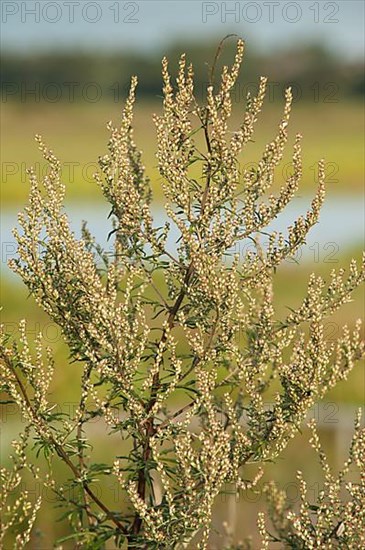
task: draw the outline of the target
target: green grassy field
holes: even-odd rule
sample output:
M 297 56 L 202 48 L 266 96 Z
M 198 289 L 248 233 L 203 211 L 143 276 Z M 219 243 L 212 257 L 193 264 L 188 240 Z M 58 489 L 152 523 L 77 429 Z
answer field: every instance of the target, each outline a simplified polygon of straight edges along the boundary
M 42 162 L 33 138 L 38 132 L 58 156 L 63 166 L 63 176 L 67 186 L 69 199 L 98 199 L 100 192 L 92 179 L 98 156 L 106 153 L 108 134 L 106 123 L 110 120 L 117 124 L 121 105 L 113 103 L 85 104 L 35 104 L 30 107 L 19 103 L 9 103 L 2 106 L 2 130 L 1 151 L 2 163 L 1 196 L 2 204 L 16 203 L 23 204 L 27 197 L 28 187 L 25 168 Z M 294 103 L 290 132 L 291 144 L 297 131 L 303 134 L 303 150 L 304 174 L 301 192 L 313 192 L 316 171 L 315 162 L 324 157 L 327 163 L 327 177 L 329 193 L 362 192 L 364 164 L 363 112 L 361 103 Z M 144 153 L 144 161 L 151 178 L 156 198 L 161 198 L 161 193 L 155 158 L 156 144 L 152 113 L 160 110 L 161 102 L 137 102 L 135 114 L 135 130 L 137 143 Z M 258 124 L 254 142 L 248 145 L 241 160 L 242 164 L 258 161 L 264 145 L 274 137 L 276 127 L 281 118 L 282 102 L 265 104 Z M 233 124 L 238 126 L 242 118 L 244 106 L 234 105 Z M 291 160 L 291 148 L 289 144 L 283 165 Z

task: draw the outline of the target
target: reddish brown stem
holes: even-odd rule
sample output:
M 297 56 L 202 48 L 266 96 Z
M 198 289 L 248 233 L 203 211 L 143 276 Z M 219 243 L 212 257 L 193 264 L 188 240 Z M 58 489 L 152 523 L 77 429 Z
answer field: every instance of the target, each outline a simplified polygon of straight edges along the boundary
M 151 454 L 151 450 L 150 441 L 156 431 L 153 417 L 147 419 L 145 430 L 145 440 L 142 455 L 143 467 L 139 470 L 137 490 L 139 496 L 144 502 L 146 497 L 146 479 L 145 468 Z M 186 294 L 187 289 L 194 272 L 194 266 L 192 260 L 187 269 L 182 288 L 173 306 L 170 310 L 168 318 L 168 327 L 170 330 L 173 328 L 176 316 L 180 308 Z M 150 399 L 146 407 L 147 414 L 155 404 L 160 384 L 160 374 L 159 371 L 153 377 Z M 201 214 L 203 216 L 208 196 L 211 176 L 211 168 L 209 164 L 208 168 L 206 182 L 201 204 Z M 211 151 L 211 147 L 208 128 L 209 124 L 209 116 L 207 110 L 205 121 L 203 122 L 204 132 L 207 147 L 209 154 Z M 130 531 L 135 535 L 138 534 L 142 526 L 142 520 L 137 511 Z M 164 330 L 158 347 L 167 340 L 167 331 Z

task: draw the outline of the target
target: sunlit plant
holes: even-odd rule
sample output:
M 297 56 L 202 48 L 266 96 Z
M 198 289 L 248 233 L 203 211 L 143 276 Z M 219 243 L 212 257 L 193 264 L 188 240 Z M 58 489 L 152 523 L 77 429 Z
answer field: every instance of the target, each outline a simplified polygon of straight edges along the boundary
M 316 501 L 311 502 L 307 484 L 300 470 L 297 474 L 299 491 L 300 495 L 300 506 L 298 511 L 293 511 L 287 501 L 285 491 L 278 490 L 274 482 L 269 483 L 265 488 L 269 504 L 269 515 L 272 522 L 274 534 L 266 529 L 264 515 L 260 514 L 259 523 L 263 537 L 262 549 L 268 548 L 271 541 L 281 543 L 284 547 L 299 549 L 317 549 L 330 550 L 334 548 L 355 550 L 364 546 L 365 540 L 364 526 L 365 522 L 365 430 L 361 428 L 361 412 L 359 411 L 355 424 L 354 434 L 350 446 L 349 456 L 339 474 L 335 475 L 331 470 L 327 457 L 322 448 L 314 420 L 310 424 L 312 435 L 310 442 L 318 457 L 323 473 L 324 485 Z M 354 470 L 358 472 L 354 479 Z
M 232 112 L 231 94 L 238 77 L 245 46 L 239 39 L 233 67 L 223 67 L 219 84 L 213 78 L 222 43 L 218 49 L 203 104 L 194 97 L 193 67 L 181 55 L 176 84 L 172 83 L 166 58 L 162 63 L 164 97 L 162 115 L 153 117 L 157 131 L 157 158 L 168 222 L 158 228 L 151 213 L 152 188 L 133 138 L 133 115 L 137 78 L 133 77 L 119 126 L 110 125 L 109 153 L 99 159 L 100 171 L 94 176 L 110 206 L 114 225 L 110 237 L 112 252 L 101 249 L 84 224 L 81 240 L 71 231 L 63 203 L 65 190 L 59 160 L 37 135 L 39 146 L 50 172 L 40 181 L 33 169 L 29 170 L 30 185 L 29 204 L 19 216 L 20 229 L 14 232 L 18 245 L 17 258 L 9 262 L 42 309 L 60 326 L 69 350 L 70 362 L 82 365 L 81 378 L 74 381 L 80 391 L 76 410 L 59 414 L 48 396 L 54 367 L 52 350 L 43 346 L 41 337 L 33 344 L 28 343 L 25 320 L 20 322 L 20 341 L 12 343 L 3 330 L 1 350 L 1 388 L 6 402 L 17 405 L 26 425 L 14 447 L 14 469 L 0 471 L 3 480 L 1 536 L 4 543 L 15 534 L 16 549 L 28 544 L 42 499 L 35 502 L 21 489 L 22 472 L 30 470 L 33 477 L 54 493 L 70 521 L 69 536 L 54 543 L 59 548 L 73 540 L 77 548 L 144 548 L 149 549 L 208 548 L 215 500 L 229 482 L 241 493 L 258 484 L 265 463 L 276 459 L 299 430 L 311 407 L 348 374 L 364 351 L 358 321 L 352 333 L 345 325 L 336 342 L 325 341 L 324 321 L 350 298 L 365 276 L 353 260 L 347 269 L 333 270 L 327 282 L 312 273 L 301 306 L 280 318 L 274 308 L 273 280 L 279 264 L 295 255 L 318 218 L 324 198 L 324 161 L 319 162 L 319 185 L 309 210 L 282 234 L 266 229 L 295 196 L 302 176 L 301 135 L 294 139 L 291 173 L 276 195 L 271 188 L 287 142 L 292 93 L 286 89 L 284 112 L 275 138 L 266 146 L 256 168 L 241 169 L 242 151 L 251 140 L 265 97 L 267 79 L 261 77 L 256 98 L 249 95 L 241 124 L 233 130 L 229 124 Z M 273 505 L 279 540 L 293 548 L 331 548 L 345 540 L 350 549 L 365 543 L 358 523 L 349 535 L 346 520 L 339 536 L 335 528 L 332 546 L 320 546 L 310 527 L 305 500 L 300 515 L 282 519 L 283 504 Z M 89 428 L 97 419 L 108 428 L 111 441 L 109 463 L 98 463 L 93 457 L 99 435 Z M 362 466 L 362 484 L 354 496 L 364 507 L 364 435 L 358 426 L 351 456 Z M 112 479 L 119 485 L 124 498 L 117 506 L 94 489 Z M 59 480 L 53 470 L 59 460 L 68 470 L 69 480 Z M 250 239 L 252 250 L 241 258 L 231 250 Z M 171 223 L 180 234 L 175 247 L 167 246 Z M 38 466 L 31 446 L 46 457 L 48 471 Z M 265 548 L 271 540 L 260 515 L 259 526 Z M 261 233 L 268 237 L 265 246 L 258 241 Z M 271 502 L 277 496 L 272 485 Z

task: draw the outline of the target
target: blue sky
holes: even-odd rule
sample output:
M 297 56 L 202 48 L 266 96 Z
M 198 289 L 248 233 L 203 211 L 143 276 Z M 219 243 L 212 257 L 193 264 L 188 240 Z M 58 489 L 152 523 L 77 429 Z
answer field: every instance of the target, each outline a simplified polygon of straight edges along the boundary
M 323 41 L 340 55 L 351 59 L 363 57 L 364 48 L 364 0 L 339 0 L 332 2 L 324 0 L 301 0 L 297 2 L 273 0 L 214 2 L 203 2 L 196 0 L 138 0 L 134 1 L 112 0 L 77 0 L 35 1 L 1 0 L 1 44 L 5 51 L 46 51 L 62 49 L 103 50 L 129 50 L 147 52 L 162 50 L 173 40 L 178 39 L 185 42 L 195 38 L 222 37 L 231 32 L 236 32 L 257 48 L 267 51 L 273 48 L 313 41 Z

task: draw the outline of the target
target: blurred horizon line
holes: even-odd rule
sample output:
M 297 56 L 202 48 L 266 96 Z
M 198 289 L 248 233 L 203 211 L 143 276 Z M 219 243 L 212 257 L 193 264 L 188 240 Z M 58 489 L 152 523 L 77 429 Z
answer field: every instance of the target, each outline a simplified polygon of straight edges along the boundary
M 245 39 L 249 46 L 264 55 L 274 50 L 278 51 L 296 46 L 303 47 L 312 43 L 319 43 L 333 51 L 340 59 L 357 60 L 364 58 L 365 33 L 363 24 L 365 3 L 361 0 L 338 0 L 334 2 L 289 2 L 284 0 L 273 2 L 189 2 L 188 7 L 185 0 L 139 0 L 124 2 L 114 0 L 48 3 L 27 0 L 23 1 L 3 1 L 1 5 L 1 47 L 4 54 L 30 52 L 37 54 L 44 52 L 65 52 L 72 51 L 92 53 L 96 51 L 108 53 L 115 52 L 142 53 L 147 56 L 156 54 L 170 48 L 173 43 L 189 44 L 198 38 L 202 43 L 214 40 L 219 41 L 228 34 L 235 33 Z

